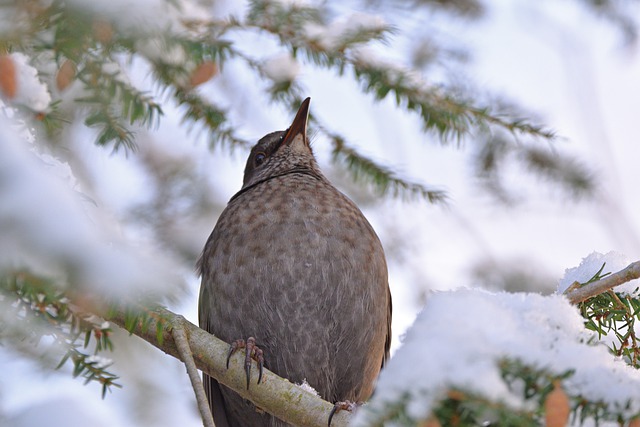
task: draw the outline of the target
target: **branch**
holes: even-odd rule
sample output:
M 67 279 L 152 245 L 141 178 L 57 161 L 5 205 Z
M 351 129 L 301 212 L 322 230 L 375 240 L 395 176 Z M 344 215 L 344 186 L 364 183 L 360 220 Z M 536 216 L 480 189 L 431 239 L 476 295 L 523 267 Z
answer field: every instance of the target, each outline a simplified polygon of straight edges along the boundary
M 636 261 L 628 266 L 624 269 L 616 273 L 611 274 L 599 280 L 582 287 L 575 289 L 569 288 L 569 291 L 566 295 L 569 300 L 572 304 L 577 304 L 606 291 L 614 287 L 630 281 L 636 279 L 640 278 L 640 261 Z
M 122 311 L 111 312 L 107 319 L 141 338 L 170 355 L 180 359 L 178 350 L 169 326 L 179 324 L 183 327 L 197 367 L 254 404 L 258 407 L 289 423 L 300 426 L 317 427 L 326 427 L 329 415 L 333 408 L 332 404 L 265 369 L 262 382 L 257 384 L 257 369 L 252 370 L 252 385 L 248 391 L 246 387 L 246 379 L 242 365 L 244 356 L 236 356 L 231 359 L 230 368 L 226 370 L 226 359 L 229 345 L 188 321 L 181 316 L 163 308 L 155 308 L 150 313 L 150 318 L 145 321 L 139 320 L 130 326 L 130 318 Z M 342 411 L 335 415 L 332 421 L 332 427 L 346 427 L 351 417 L 350 412 Z

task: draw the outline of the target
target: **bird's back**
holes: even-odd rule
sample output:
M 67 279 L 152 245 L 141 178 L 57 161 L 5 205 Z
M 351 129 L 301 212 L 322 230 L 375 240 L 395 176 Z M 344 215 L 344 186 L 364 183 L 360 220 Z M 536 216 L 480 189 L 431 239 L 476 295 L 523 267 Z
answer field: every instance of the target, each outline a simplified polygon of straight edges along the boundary
M 200 296 L 200 322 L 202 327 L 227 342 L 253 335 L 264 352 L 267 368 L 297 384 L 305 380 L 318 391 L 324 399 L 332 402 L 340 400 L 363 401 L 372 393 L 375 379 L 389 351 L 391 304 L 387 281 L 387 270 L 383 249 L 373 229 L 357 207 L 322 176 L 294 171 L 260 183 L 234 198 L 221 215 L 204 249 L 199 265 L 202 276 Z M 273 417 L 257 414 L 251 405 L 225 387 L 220 387 L 230 425 L 265 426 L 281 425 Z M 215 381 L 208 386 L 216 387 Z

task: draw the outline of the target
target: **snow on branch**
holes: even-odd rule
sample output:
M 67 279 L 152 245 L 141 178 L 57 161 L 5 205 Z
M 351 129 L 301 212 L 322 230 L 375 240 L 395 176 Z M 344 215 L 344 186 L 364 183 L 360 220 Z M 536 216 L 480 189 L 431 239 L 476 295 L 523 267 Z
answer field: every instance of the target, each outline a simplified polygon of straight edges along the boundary
M 543 402 L 552 397 L 551 392 L 560 389 L 567 396 L 566 413 L 582 420 L 595 417 L 599 422 L 628 420 L 640 414 L 640 402 L 637 398 L 640 388 L 640 372 L 612 355 L 605 346 L 599 345 L 594 333 L 585 329 L 583 319 L 576 308 L 560 295 L 545 296 L 521 293 L 493 293 L 481 290 L 462 290 L 433 293 L 404 339 L 403 344 L 380 375 L 374 396 L 356 415 L 353 425 L 365 427 L 389 425 L 402 426 L 428 425 L 435 418 L 443 425 L 481 425 L 499 420 L 501 425 L 542 425 L 546 409 Z M 569 425 L 566 421 L 558 425 Z

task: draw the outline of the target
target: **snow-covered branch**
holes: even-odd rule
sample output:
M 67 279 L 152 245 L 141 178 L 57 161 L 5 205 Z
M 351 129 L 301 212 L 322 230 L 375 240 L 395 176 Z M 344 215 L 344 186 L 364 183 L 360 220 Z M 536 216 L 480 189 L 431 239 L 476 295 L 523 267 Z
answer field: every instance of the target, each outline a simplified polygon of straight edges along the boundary
M 429 296 L 423 309 L 403 338 L 403 342 L 380 375 L 373 398 L 355 415 L 352 426 L 367 427 L 432 425 L 433 418 L 442 426 L 453 425 L 475 426 L 496 421 L 499 425 L 541 426 L 559 394 L 566 394 L 561 406 L 565 414 L 561 423 L 545 425 L 589 425 L 594 418 L 601 423 L 618 420 L 629 420 L 640 415 L 640 402 L 637 398 L 640 387 L 640 371 L 614 356 L 597 338 L 597 334 L 586 329 L 580 311 L 561 295 L 544 296 L 534 293 L 494 293 L 478 289 L 461 289 L 447 292 L 434 292 Z

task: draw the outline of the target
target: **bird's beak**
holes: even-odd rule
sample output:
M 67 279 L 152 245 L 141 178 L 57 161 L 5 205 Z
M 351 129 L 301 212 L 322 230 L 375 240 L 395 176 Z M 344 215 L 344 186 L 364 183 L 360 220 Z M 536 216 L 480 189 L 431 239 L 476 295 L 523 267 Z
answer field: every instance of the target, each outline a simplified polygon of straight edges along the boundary
M 302 103 L 291 125 L 287 131 L 282 141 L 281 146 L 288 145 L 292 145 L 299 137 L 303 145 L 307 147 L 307 139 L 306 132 L 308 120 L 310 97 L 307 97 Z

